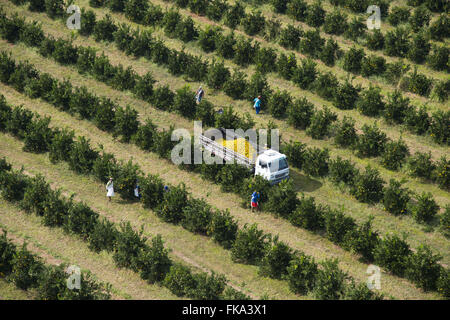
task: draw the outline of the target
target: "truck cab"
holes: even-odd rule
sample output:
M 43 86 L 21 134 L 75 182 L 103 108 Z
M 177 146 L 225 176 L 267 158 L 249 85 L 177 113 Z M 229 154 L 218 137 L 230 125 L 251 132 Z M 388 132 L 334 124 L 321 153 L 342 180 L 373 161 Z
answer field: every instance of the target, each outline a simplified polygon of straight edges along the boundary
M 289 168 L 286 156 L 274 150 L 269 149 L 258 155 L 258 156 L 255 162 L 255 175 L 259 175 L 270 182 L 271 184 L 275 184 L 281 182 L 282 180 L 289 179 Z

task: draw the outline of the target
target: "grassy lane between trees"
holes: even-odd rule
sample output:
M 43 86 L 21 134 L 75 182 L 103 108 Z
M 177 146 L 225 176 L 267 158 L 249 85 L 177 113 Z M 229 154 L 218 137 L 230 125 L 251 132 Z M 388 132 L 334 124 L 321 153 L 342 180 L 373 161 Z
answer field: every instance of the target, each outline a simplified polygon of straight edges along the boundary
M 0 301 L 3 300 L 33 300 L 36 298 L 34 293 L 18 289 L 10 282 L 5 280 L 6 279 L 0 279 Z
M 87 243 L 78 238 L 66 233 L 62 229 L 48 227 L 44 226 L 41 219 L 37 216 L 25 212 L 16 206 L 7 202 L 3 199 L 0 199 L 0 207 L 2 211 L 2 215 L 0 215 L 0 221 L 2 228 L 8 230 L 8 237 L 12 236 L 25 239 L 30 243 L 35 245 L 38 244 L 40 248 L 48 254 L 55 257 L 60 261 L 69 265 L 74 264 L 83 269 L 90 270 L 99 280 L 112 284 L 112 294 L 121 299 L 153 300 L 156 299 L 180 299 L 167 289 L 158 285 L 150 285 L 140 278 L 139 275 L 128 269 L 120 269 L 116 267 L 112 258 L 112 254 L 105 252 L 98 254 L 91 251 L 88 247 Z
M 38 241 L 24 234 L 22 230 L 11 233 L 9 227 L 3 223 L 5 219 L 5 215 L 1 215 L 0 230 L 1 230 L 0 243 L 0 248 L 2 251 L 2 257 L 1 272 L 5 275 L 8 282 L 15 285 L 17 289 L 23 290 L 26 295 L 41 300 L 96 300 L 123 299 L 109 283 L 101 282 L 89 270 L 81 269 L 80 290 L 68 288 L 66 281 L 69 276 L 64 270 L 72 263 L 64 263 L 59 256 L 51 252 Z M 0 200 L 0 205 L 3 210 L 3 200 Z

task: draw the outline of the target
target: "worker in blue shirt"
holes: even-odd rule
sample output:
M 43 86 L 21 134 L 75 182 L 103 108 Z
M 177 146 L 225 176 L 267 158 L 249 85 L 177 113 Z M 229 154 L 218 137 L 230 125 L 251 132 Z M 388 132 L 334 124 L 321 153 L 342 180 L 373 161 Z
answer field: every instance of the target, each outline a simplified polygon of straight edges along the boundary
M 259 202 L 260 194 L 256 190 L 252 193 L 251 200 L 251 211 L 253 212 L 255 207 L 258 211 L 259 209 Z
M 203 91 L 202 86 L 200 86 L 196 93 L 196 102 L 198 105 L 201 101 L 204 95 L 204 89 Z
M 261 106 L 261 96 L 258 96 L 258 97 L 254 99 L 254 108 L 256 112 L 256 114 L 259 114 Z

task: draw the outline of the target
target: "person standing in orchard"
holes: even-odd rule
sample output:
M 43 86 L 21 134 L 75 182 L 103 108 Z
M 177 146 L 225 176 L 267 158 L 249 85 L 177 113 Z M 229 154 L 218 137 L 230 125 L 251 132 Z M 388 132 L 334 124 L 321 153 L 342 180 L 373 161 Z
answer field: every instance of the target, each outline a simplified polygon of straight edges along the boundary
M 111 197 L 115 196 L 114 195 L 114 192 L 113 179 L 111 176 L 106 186 L 107 194 L 108 199 L 109 197 L 109 201 L 111 201 Z
M 259 202 L 260 194 L 256 190 L 252 193 L 251 198 L 251 210 L 253 213 L 254 209 L 255 208 L 257 209 L 255 210 L 259 210 Z
M 139 199 L 140 200 L 141 198 L 140 187 L 138 183 L 138 180 L 136 180 L 136 185 L 134 191 L 135 197 Z
M 256 114 L 259 114 L 261 106 L 261 96 L 258 96 L 258 97 L 254 99 L 254 106 L 253 106 L 256 112 Z
M 201 101 L 204 95 L 204 89 L 203 91 L 202 86 L 200 86 L 196 93 L 196 102 L 198 105 Z

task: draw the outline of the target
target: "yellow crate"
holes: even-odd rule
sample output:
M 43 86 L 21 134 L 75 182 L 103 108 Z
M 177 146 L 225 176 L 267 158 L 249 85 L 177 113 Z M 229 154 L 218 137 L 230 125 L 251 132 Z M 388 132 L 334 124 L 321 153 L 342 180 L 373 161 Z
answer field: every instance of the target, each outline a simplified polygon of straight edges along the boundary
M 232 150 L 248 158 L 248 159 L 252 159 L 255 150 L 253 147 L 246 139 L 242 138 L 236 138 L 238 139 L 231 140 L 227 140 L 221 139 L 216 142 L 220 144 L 227 148 Z

